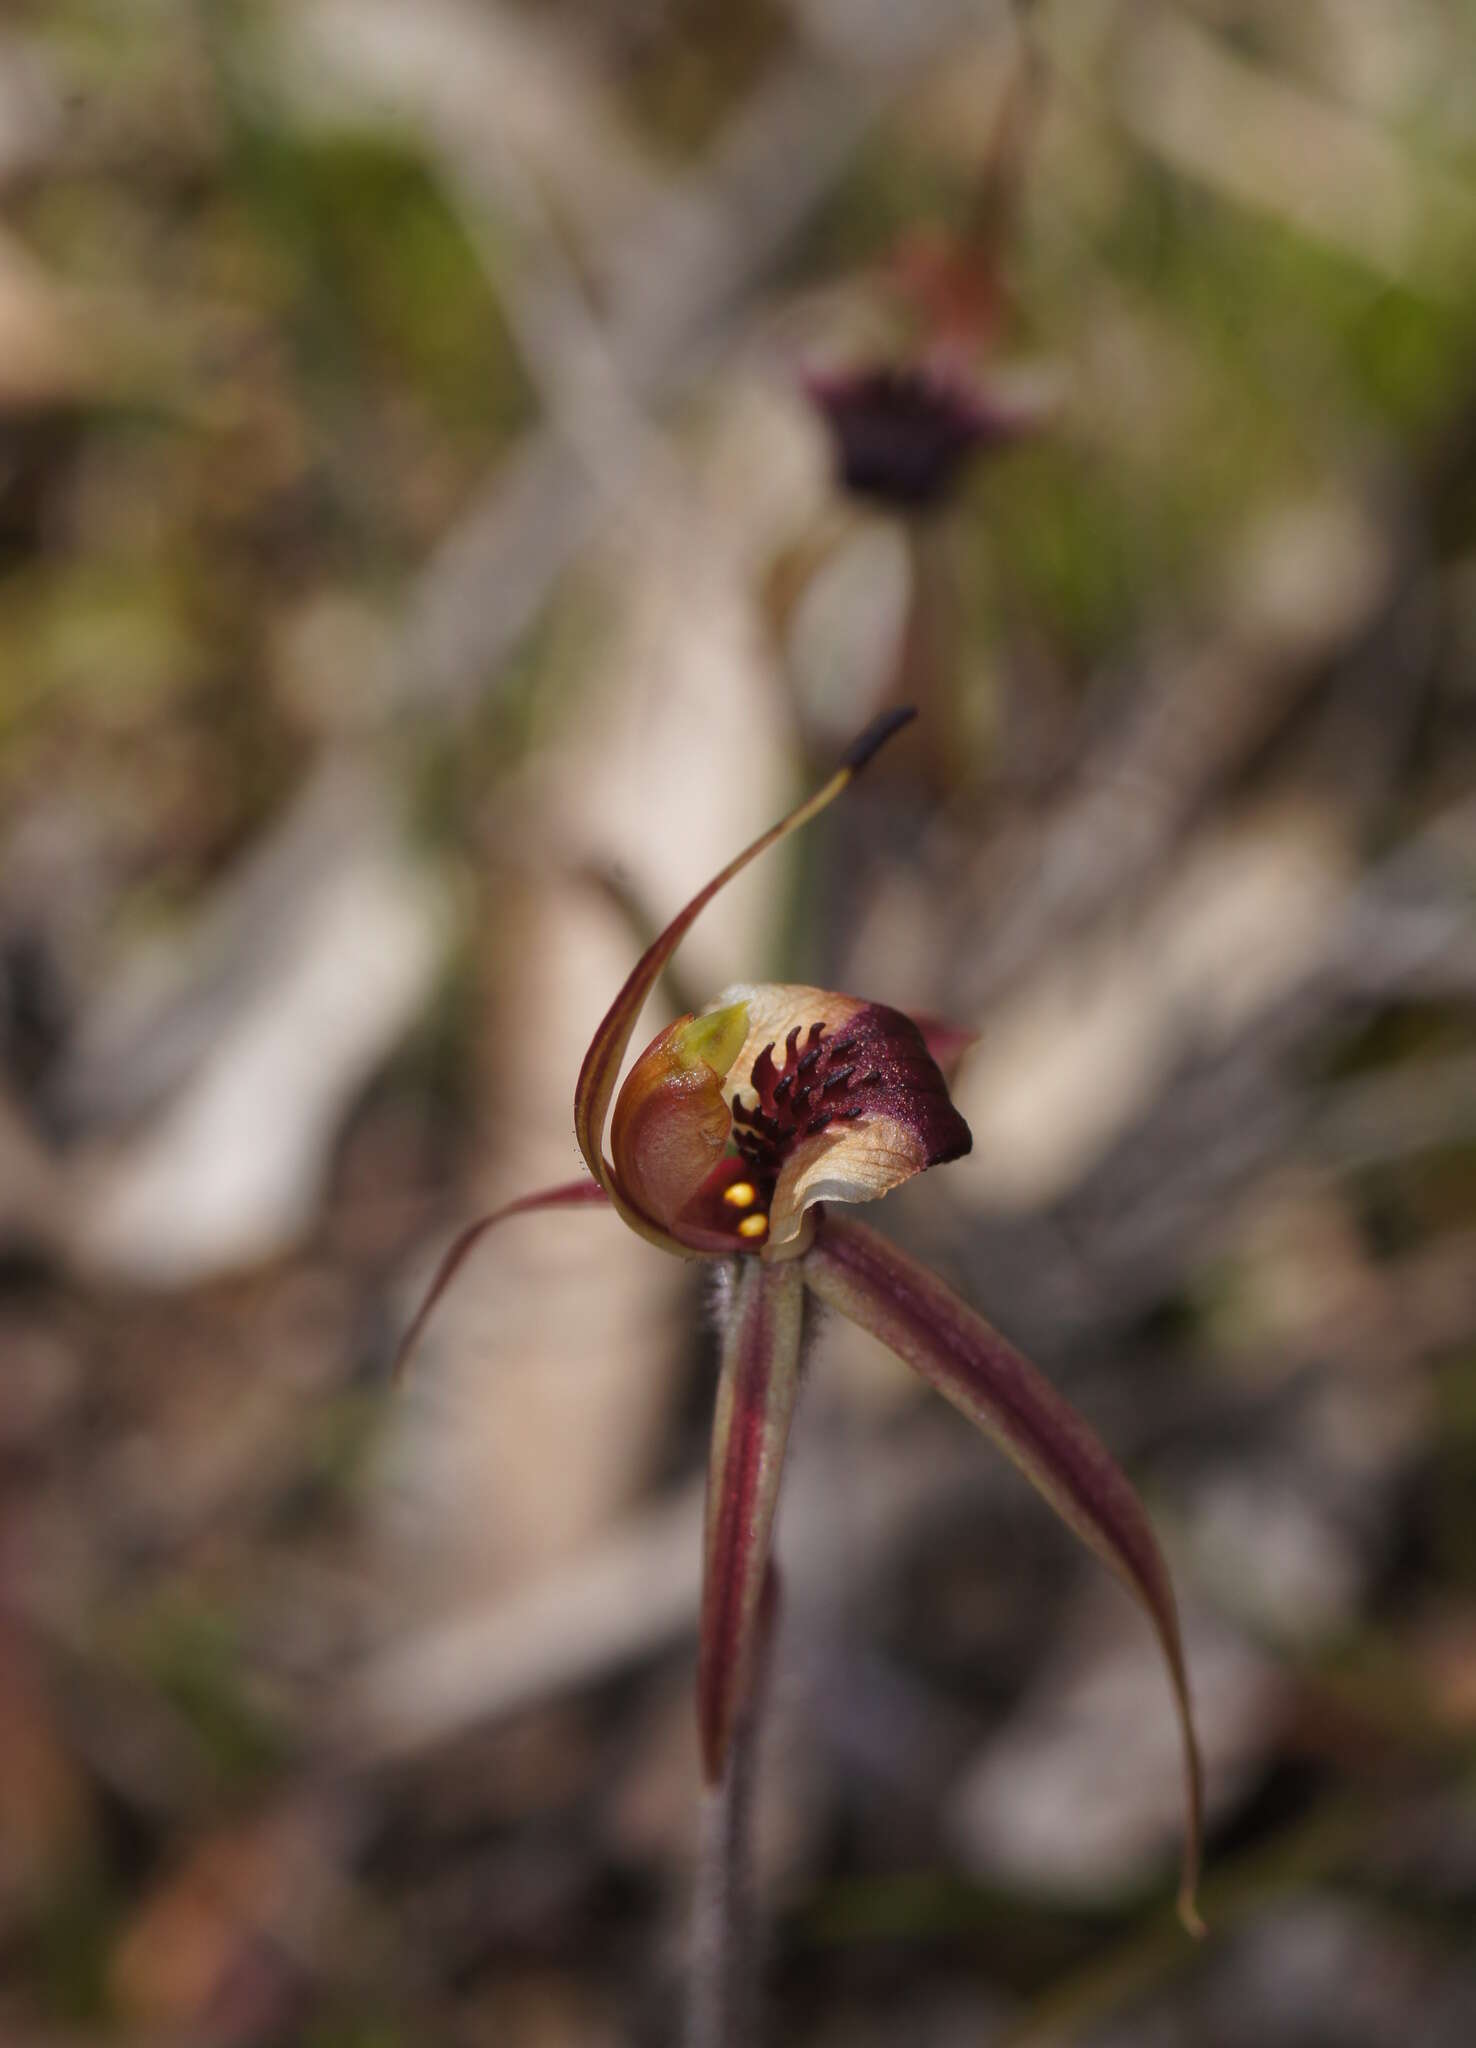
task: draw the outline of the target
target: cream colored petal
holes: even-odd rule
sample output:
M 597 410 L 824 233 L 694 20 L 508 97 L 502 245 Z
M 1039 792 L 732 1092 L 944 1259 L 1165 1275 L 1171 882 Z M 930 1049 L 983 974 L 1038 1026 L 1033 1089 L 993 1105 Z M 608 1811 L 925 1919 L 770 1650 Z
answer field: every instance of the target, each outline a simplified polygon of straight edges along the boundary
M 730 1097 L 745 1088 L 754 1064 L 766 1046 L 773 1045 L 776 1064 L 782 1066 L 785 1041 L 789 1032 L 798 1026 L 805 1033 L 813 1023 L 821 1022 L 832 1035 L 866 1005 L 856 998 L 806 985 L 774 984 L 734 984 L 723 991 L 704 1011 L 704 1015 L 741 1003 L 747 1005 L 749 1024 L 744 1044 L 728 1072 L 726 1091 Z
M 831 1128 L 801 1142 L 783 1165 L 770 1209 L 769 1247 L 789 1244 L 800 1234 L 805 1211 L 820 1201 L 861 1202 L 877 1198 L 924 1169 L 928 1162 L 925 1148 L 916 1133 L 888 1116 L 878 1116 Z

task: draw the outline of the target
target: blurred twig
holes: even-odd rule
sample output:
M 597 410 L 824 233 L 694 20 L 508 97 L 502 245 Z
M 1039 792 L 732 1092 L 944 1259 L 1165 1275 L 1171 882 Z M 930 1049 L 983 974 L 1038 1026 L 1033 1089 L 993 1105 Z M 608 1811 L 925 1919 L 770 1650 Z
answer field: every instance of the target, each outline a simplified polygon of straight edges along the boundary
M 1457 177 L 1422 164 L 1395 136 L 1268 68 L 1248 62 L 1179 8 L 1153 4 L 1115 10 L 1123 33 L 1117 57 L 1118 103 L 1137 138 L 1172 163 L 1236 202 L 1264 209 L 1364 266 L 1424 293 L 1459 289 L 1476 247 L 1476 190 Z
M 583 351 L 584 371 L 596 363 L 606 395 L 616 389 L 638 407 L 654 401 L 699 366 L 751 289 L 833 187 L 876 122 L 916 73 L 961 30 L 960 11 L 943 0 L 913 10 L 901 69 L 849 73 L 805 50 L 782 58 L 722 130 L 695 173 L 674 176 L 637 221 L 614 234 L 596 254 L 604 310 L 596 349 Z M 556 433 L 545 426 L 515 450 L 425 566 L 408 612 L 398 666 L 400 702 L 455 714 L 478 697 L 490 670 L 534 620 L 555 580 L 589 538 L 600 505 L 584 463 Z M 446 68 L 424 68 L 404 109 L 421 122 L 433 157 L 454 133 L 460 178 L 490 192 L 499 189 L 499 154 L 484 122 L 477 140 L 445 113 L 460 100 L 451 43 Z M 377 44 L 358 40 L 387 0 L 369 0 L 322 41 L 331 58 L 336 34 L 351 34 L 355 47 L 342 66 L 345 83 L 363 82 Z M 476 47 L 477 19 L 461 15 L 461 36 Z M 596 334 L 583 319 L 575 327 L 593 345 Z

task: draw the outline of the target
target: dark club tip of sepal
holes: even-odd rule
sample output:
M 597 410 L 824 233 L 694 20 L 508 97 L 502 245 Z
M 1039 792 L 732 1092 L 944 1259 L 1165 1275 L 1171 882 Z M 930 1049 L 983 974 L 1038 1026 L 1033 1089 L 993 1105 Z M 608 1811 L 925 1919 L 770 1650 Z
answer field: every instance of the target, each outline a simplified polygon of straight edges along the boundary
M 846 751 L 840 765 L 855 774 L 860 773 L 890 739 L 917 716 L 916 708 L 908 706 L 895 709 L 882 713 L 873 719 Z

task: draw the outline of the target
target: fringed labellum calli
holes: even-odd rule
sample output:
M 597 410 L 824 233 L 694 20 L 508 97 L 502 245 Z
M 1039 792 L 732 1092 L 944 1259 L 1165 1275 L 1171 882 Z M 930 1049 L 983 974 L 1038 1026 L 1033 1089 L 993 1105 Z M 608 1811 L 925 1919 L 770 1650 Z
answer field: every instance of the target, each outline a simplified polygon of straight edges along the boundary
M 698 1684 L 703 1763 L 710 1782 L 720 1783 L 759 1658 L 770 1539 L 784 1452 L 799 1381 L 806 1294 L 870 1330 L 1001 1446 L 1074 1531 L 1116 1572 L 1144 1609 L 1159 1639 L 1182 1732 L 1187 1818 L 1179 1916 L 1193 1932 L 1202 1815 L 1200 1774 L 1173 1590 L 1150 1524 L 1129 1481 L 1093 1432 L 1034 1367 L 927 1269 L 831 1206 L 873 1200 L 924 1169 L 967 1153 L 971 1134 L 949 1098 L 942 1066 L 967 1042 L 959 1032 L 916 1023 L 886 1006 L 803 986 L 733 985 L 707 1009 L 663 1029 L 615 1087 L 639 1014 L 671 955 L 704 906 L 744 867 L 833 802 L 910 713 L 877 720 L 820 791 L 746 849 L 688 903 L 639 960 L 596 1032 L 576 1084 L 575 1133 L 592 1177 L 531 1195 L 471 1225 L 451 1247 L 401 1350 L 409 1354 L 432 1307 L 475 1242 L 491 1226 L 523 1211 L 606 1201 L 645 1239 L 683 1257 L 731 1261 L 732 1273 L 710 1464 Z

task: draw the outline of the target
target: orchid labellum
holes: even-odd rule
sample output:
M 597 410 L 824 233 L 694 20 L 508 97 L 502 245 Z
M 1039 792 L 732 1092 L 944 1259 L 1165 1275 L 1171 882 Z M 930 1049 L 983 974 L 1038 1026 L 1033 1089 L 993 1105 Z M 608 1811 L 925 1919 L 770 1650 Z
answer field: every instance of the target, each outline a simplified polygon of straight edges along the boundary
M 826 808 L 911 713 L 877 720 L 821 790 L 740 854 L 684 907 L 639 960 L 596 1031 L 577 1080 L 575 1134 L 592 1178 L 534 1193 L 475 1223 L 451 1247 L 401 1352 L 408 1353 L 436 1300 L 483 1231 L 523 1211 L 606 1202 L 644 1239 L 684 1257 L 728 1262 L 731 1275 L 709 1476 L 698 1686 L 702 1758 L 710 1783 L 721 1784 L 763 1659 L 770 1541 L 783 1457 L 798 1386 L 806 1296 L 869 1329 L 999 1445 L 1070 1526 L 1121 1577 L 1157 1632 L 1183 1737 L 1188 1819 L 1178 1912 L 1194 1931 L 1202 1791 L 1176 1609 L 1169 1577 L 1147 1517 L 1128 1480 L 1096 1436 L 1034 1368 L 933 1273 L 842 1211 L 970 1150 L 970 1131 L 951 1102 L 940 1063 L 964 1042 L 958 1034 L 919 1025 L 887 1006 L 804 986 L 738 984 L 657 1034 L 615 1091 L 636 1022 L 665 965 L 702 909 L 747 864 Z

